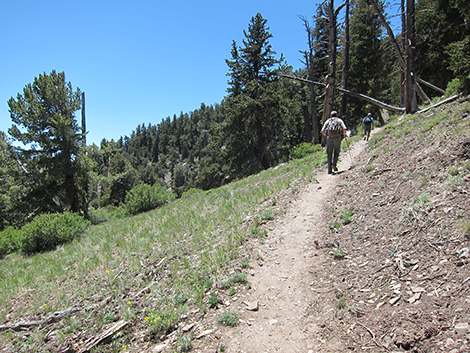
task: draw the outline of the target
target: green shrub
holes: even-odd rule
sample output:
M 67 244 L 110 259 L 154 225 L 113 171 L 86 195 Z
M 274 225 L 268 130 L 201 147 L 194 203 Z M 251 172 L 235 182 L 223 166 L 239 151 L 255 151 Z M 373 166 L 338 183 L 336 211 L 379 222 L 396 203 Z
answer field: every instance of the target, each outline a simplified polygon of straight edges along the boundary
M 300 159 L 308 155 L 318 151 L 321 150 L 321 145 L 318 144 L 316 145 L 310 143 L 304 142 L 301 143 L 292 149 L 291 154 L 291 158 L 294 159 Z
M 159 184 L 155 184 L 151 186 L 147 184 L 140 184 L 129 191 L 126 196 L 125 201 L 125 205 L 129 213 L 134 215 L 143 212 L 156 208 L 174 199 L 175 195 L 169 191 Z
M 464 88 L 461 80 L 457 78 L 452 79 L 447 85 L 445 94 L 445 98 L 451 97 L 452 96 L 458 94 L 463 91 Z
M 58 245 L 66 243 L 71 241 L 80 235 L 86 230 L 90 223 L 81 216 L 75 213 L 64 212 L 66 213 L 44 214 L 35 217 L 31 223 L 27 224 L 21 228 L 20 233 L 17 238 L 17 245 L 19 250 L 26 254 L 32 254 L 38 252 L 46 251 L 55 249 Z
M 154 338 L 160 333 L 167 334 L 172 332 L 177 326 L 179 319 L 178 314 L 175 308 L 169 308 L 165 310 L 150 311 L 148 317 L 145 317 L 145 321 L 147 322 L 151 337 Z
M 225 326 L 236 327 L 239 323 L 239 316 L 237 313 L 230 311 L 226 311 L 221 314 L 218 319 L 217 322 L 222 325 Z
M 18 250 L 17 244 L 17 240 L 19 236 L 20 232 L 19 230 L 13 227 L 8 227 L 1 232 L 0 233 L 0 259 L 4 256 L 14 252 Z

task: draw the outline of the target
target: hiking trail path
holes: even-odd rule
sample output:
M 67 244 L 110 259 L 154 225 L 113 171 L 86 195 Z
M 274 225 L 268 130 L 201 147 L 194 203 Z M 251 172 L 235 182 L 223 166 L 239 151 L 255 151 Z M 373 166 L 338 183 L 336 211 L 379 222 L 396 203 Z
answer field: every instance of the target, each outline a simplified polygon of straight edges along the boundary
M 240 323 L 236 328 L 222 328 L 219 346 L 224 347 L 226 352 L 250 353 L 255 352 L 339 352 L 345 349 L 340 341 L 324 332 L 325 321 L 331 319 L 336 311 L 334 306 L 335 290 L 323 268 L 323 263 L 334 261 L 334 257 L 323 251 L 319 251 L 319 242 L 333 218 L 329 217 L 330 209 L 328 204 L 329 196 L 341 182 L 360 157 L 365 158 L 366 141 L 361 140 L 352 144 L 349 151 L 341 150 L 337 175 L 327 175 L 326 154 L 323 158 L 322 167 L 315 176 L 317 181 L 311 182 L 300 188 L 297 197 L 290 201 L 287 207 L 282 206 L 282 213 L 266 224 L 268 235 L 264 244 L 253 243 L 254 251 L 259 253 L 252 264 L 247 279 L 251 284 L 251 289 L 235 298 L 228 308 L 240 314 Z M 247 306 L 258 304 L 258 311 L 249 311 Z

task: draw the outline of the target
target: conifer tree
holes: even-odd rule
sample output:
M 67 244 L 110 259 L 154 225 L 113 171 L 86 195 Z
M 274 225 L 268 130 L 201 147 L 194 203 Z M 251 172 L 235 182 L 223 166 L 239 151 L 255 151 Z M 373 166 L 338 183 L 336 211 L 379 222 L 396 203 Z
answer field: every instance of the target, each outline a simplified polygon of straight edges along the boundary
M 280 113 L 278 108 L 279 100 L 275 98 L 276 93 L 272 84 L 277 80 L 278 70 L 275 66 L 279 64 L 282 59 L 275 59 L 275 53 L 268 42 L 272 36 L 266 26 L 267 20 L 259 13 L 252 18 L 247 31 L 244 31 L 243 47 L 237 47 L 235 41 L 232 46 L 232 60 L 226 60 L 229 70 L 228 76 L 230 77 L 226 109 L 227 119 L 225 125 L 226 147 L 231 158 L 233 176 L 247 175 L 273 165 L 274 159 L 274 153 L 270 150 L 270 146 L 274 139 L 280 120 Z
M 71 83 L 65 82 L 65 74 L 52 71 L 49 75 L 45 73 L 34 79 L 33 83 L 25 86 L 22 94 L 18 94 L 16 99 L 12 98 L 8 101 L 11 118 L 14 124 L 9 130 L 10 135 L 24 147 L 19 148 L 19 157 L 24 167 L 20 182 L 28 192 L 22 200 L 26 212 L 30 212 L 34 215 L 40 213 L 70 211 L 87 213 L 86 191 L 87 167 L 83 160 L 82 147 L 82 132 L 75 117 L 75 112 L 80 109 L 80 102 L 81 93 L 79 89 L 73 91 Z

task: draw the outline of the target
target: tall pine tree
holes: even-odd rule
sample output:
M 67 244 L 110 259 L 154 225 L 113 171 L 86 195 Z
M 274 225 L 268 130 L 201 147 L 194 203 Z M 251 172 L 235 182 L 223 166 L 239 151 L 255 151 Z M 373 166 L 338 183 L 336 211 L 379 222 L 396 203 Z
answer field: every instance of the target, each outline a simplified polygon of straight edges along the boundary
M 33 83 L 25 86 L 22 94 L 18 94 L 16 99 L 12 98 L 8 101 L 11 118 L 14 124 L 9 130 L 10 135 L 24 146 L 20 150 L 19 157 L 24 168 L 20 181 L 28 192 L 22 200 L 25 213 L 36 214 L 46 212 L 58 212 L 67 211 L 87 213 L 86 193 L 87 171 L 83 158 L 82 149 L 83 145 L 82 141 L 83 135 L 75 117 L 75 112 L 80 109 L 81 93 L 79 89 L 73 90 L 71 84 L 65 81 L 65 74 L 52 71 L 49 75 L 45 73 L 34 79 Z
M 226 110 L 225 134 L 226 138 L 226 147 L 231 158 L 232 173 L 231 177 L 243 176 L 272 166 L 275 161 L 274 145 L 276 132 L 279 131 L 280 115 L 279 105 L 273 84 L 278 78 L 278 66 L 282 59 L 275 59 L 276 53 L 272 50 L 269 40 L 272 36 L 266 26 L 266 21 L 259 12 L 250 22 L 248 31 L 244 31 L 243 47 L 238 47 L 234 41 L 232 48 L 232 60 L 226 60 L 229 70 L 228 76 L 230 76 Z

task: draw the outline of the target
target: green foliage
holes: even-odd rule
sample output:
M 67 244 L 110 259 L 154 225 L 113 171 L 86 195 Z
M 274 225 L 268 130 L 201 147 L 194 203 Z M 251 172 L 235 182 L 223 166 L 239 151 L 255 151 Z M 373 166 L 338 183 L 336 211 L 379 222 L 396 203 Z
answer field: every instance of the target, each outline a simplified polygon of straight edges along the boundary
M 416 37 L 416 57 L 419 58 L 416 62 L 416 70 L 417 76 L 440 87 L 446 87 L 448 82 L 455 77 L 459 78 L 462 82 L 469 73 L 469 52 L 470 48 L 465 47 L 465 42 L 461 42 L 469 32 L 465 30 L 464 18 L 458 8 L 450 5 L 448 0 L 421 0 L 416 3 L 415 27 Z M 435 97 L 438 93 L 426 87 L 422 88 L 430 95 Z
M 189 352 L 192 348 L 193 336 L 190 334 L 184 334 L 178 337 L 177 345 L 178 347 L 178 352 Z
M 20 233 L 20 231 L 14 227 L 10 226 L 0 232 L 0 258 L 4 256 L 14 252 L 18 250 L 17 244 Z
M 226 101 L 226 118 L 223 132 L 225 143 L 230 160 L 231 170 L 238 177 L 245 176 L 273 166 L 275 157 L 270 147 L 275 148 L 271 143 L 282 130 L 280 104 L 281 100 L 277 97 L 276 82 L 279 69 L 273 67 L 282 61 L 274 57 L 275 53 L 272 49 L 269 40 L 272 36 L 269 32 L 265 20 L 259 13 L 250 20 L 249 29 L 245 33 L 244 47 L 238 47 L 234 41 L 231 50 L 232 60 L 225 60 L 229 68 L 229 95 Z
M 338 248 L 333 251 L 333 256 L 334 254 L 335 259 L 343 259 L 345 255 L 343 249 L 339 248 Z
M 176 327 L 179 321 L 178 314 L 176 308 L 171 307 L 165 310 L 158 310 L 149 312 L 148 316 L 145 317 L 145 321 L 147 322 L 150 334 L 152 338 L 159 334 L 167 334 L 173 331 Z
M 215 293 L 216 292 L 211 292 L 209 296 L 208 303 L 210 308 L 216 308 L 218 305 L 220 301 L 220 300 Z
M 451 58 L 449 67 L 453 72 L 457 79 L 452 82 L 454 91 L 458 91 L 457 93 L 463 92 L 467 94 L 470 93 L 470 36 L 466 36 L 463 40 L 449 44 L 447 48 L 447 52 Z
M 395 71 L 392 67 L 393 63 L 388 60 L 395 55 L 383 49 L 390 47 L 383 43 L 382 39 L 383 28 L 379 18 L 366 0 L 357 0 L 351 11 L 350 24 L 350 62 L 348 88 L 352 91 L 361 93 L 377 99 L 386 100 L 390 100 L 393 96 L 387 97 L 388 92 L 387 89 L 391 86 L 390 82 L 390 72 Z M 353 126 L 360 123 L 366 112 L 371 111 L 376 116 L 378 111 L 375 107 L 371 108 L 364 100 L 349 100 L 347 108 L 348 112 L 348 125 Z M 378 6 L 382 6 L 380 1 Z
M 21 200 L 20 210 L 24 215 L 67 211 L 87 213 L 86 193 L 87 187 L 87 164 L 82 153 L 82 133 L 75 117 L 75 112 L 80 109 L 81 93 L 79 89 L 73 91 L 71 84 L 65 81 L 65 74 L 52 71 L 49 75 L 45 73 L 34 79 L 33 83 L 25 86 L 22 94 L 18 94 L 16 99 L 12 97 L 8 102 L 11 118 L 14 124 L 9 130 L 10 135 L 24 147 L 19 148 L 18 157 L 23 167 L 17 177 L 17 182 L 23 185 L 23 196 Z
M 460 79 L 456 78 L 455 78 L 449 82 L 446 88 L 445 98 L 446 97 L 447 98 L 460 93 L 464 91 L 464 87 L 462 82 Z
M 75 213 L 64 212 L 66 213 L 44 214 L 35 217 L 32 221 L 21 228 L 20 233 L 16 238 L 18 249 L 27 254 L 31 254 L 55 249 L 59 245 L 67 243 L 79 236 L 88 228 L 89 222 L 79 215 Z
M 293 149 L 291 153 L 291 158 L 294 159 L 299 159 L 303 158 L 308 155 L 320 151 L 322 148 L 320 144 L 315 145 L 310 143 L 302 142 Z
M 219 317 L 216 323 L 226 326 L 234 327 L 238 325 L 239 323 L 239 316 L 237 313 L 230 311 L 224 311 Z
M 174 199 L 175 195 L 167 190 L 162 186 L 158 184 L 151 186 L 147 184 L 140 184 L 128 192 L 125 199 L 125 204 L 126 208 L 130 214 L 136 214 L 150 210 L 158 207 Z
M 351 222 L 351 218 L 354 210 L 354 206 L 351 206 L 351 207 L 343 209 L 340 214 L 341 218 L 342 218 L 343 222 L 345 225 L 350 223 Z

